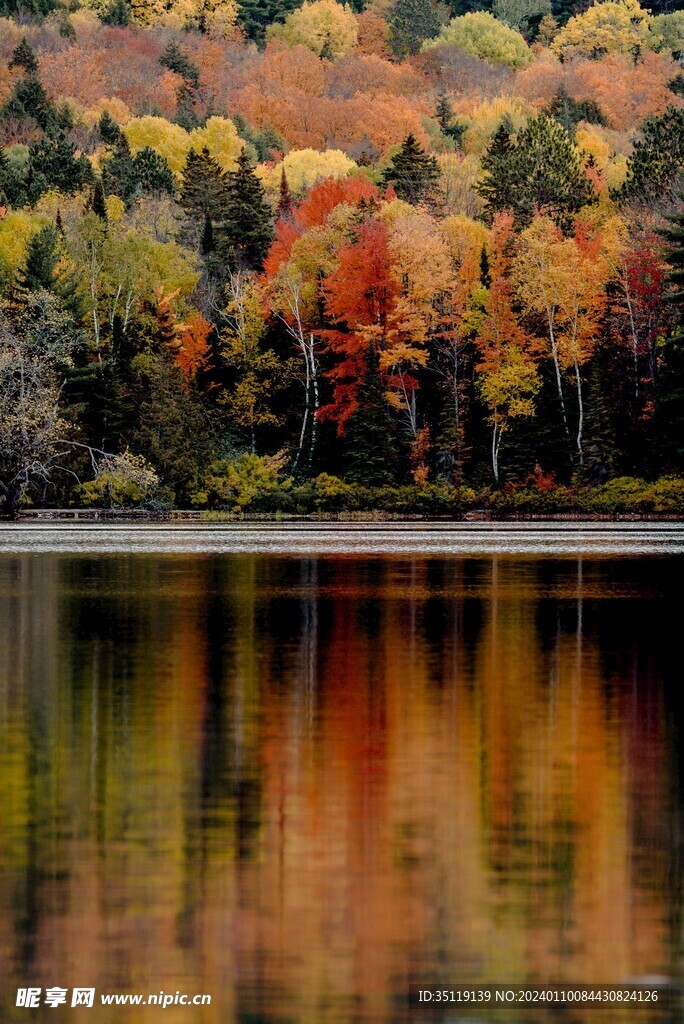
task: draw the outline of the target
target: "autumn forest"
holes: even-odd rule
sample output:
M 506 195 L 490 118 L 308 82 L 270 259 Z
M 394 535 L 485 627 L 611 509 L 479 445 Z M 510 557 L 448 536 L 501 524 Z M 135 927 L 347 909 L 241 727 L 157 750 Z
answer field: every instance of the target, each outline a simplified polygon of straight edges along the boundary
M 26 507 L 171 508 L 278 513 L 379 511 L 451 515 L 486 506 L 496 512 L 681 513 L 684 507 L 684 13 L 665 0 L 646 10 L 635 0 L 367 0 L 244 0 L 0 0 L 0 512 L 11 515 Z

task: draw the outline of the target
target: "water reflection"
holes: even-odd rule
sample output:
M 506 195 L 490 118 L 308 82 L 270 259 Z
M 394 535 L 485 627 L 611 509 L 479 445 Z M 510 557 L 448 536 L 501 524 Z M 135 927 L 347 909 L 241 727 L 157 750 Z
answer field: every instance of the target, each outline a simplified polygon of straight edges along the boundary
M 86 557 L 42 554 L 0 558 L 0 955 L 2 1020 L 25 1020 L 27 1011 L 13 1007 L 17 985 L 95 986 L 100 991 L 211 993 L 212 1007 L 164 1011 L 169 1021 L 329 1024 L 403 1021 L 409 981 L 450 984 L 565 982 L 606 984 L 646 975 L 681 977 L 681 784 L 677 754 L 681 727 L 679 655 L 681 560 L 304 558 L 149 556 Z M 617 1010 L 600 1021 L 662 1020 L 664 1014 Z M 89 1019 L 107 1024 L 133 1012 L 99 1006 Z M 158 1007 L 136 1009 L 136 1024 L 160 1019 Z M 32 1020 L 53 1019 L 47 1008 L 32 1011 Z M 543 1019 L 510 1012 L 506 1021 Z

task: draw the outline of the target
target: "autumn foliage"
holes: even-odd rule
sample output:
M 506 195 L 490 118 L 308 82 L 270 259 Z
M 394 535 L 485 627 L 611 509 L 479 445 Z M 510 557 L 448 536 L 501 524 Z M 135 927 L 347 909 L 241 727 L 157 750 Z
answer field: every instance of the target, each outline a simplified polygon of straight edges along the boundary
M 684 93 L 677 16 L 651 14 L 634 0 L 601 0 L 589 7 L 572 3 L 540 21 L 511 2 L 447 17 L 428 4 L 381 0 L 352 7 L 329 0 L 301 4 L 139 0 L 104 8 L 93 1 L 77 10 L 0 21 L 0 338 L 14 354 L 7 364 L 8 395 L 16 385 L 12 360 L 34 360 L 34 444 L 12 452 L 52 485 L 60 444 L 106 453 L 107 466 L 141 464 L 176 503 L 215 504 L 251 474 L 289 492 L 288 479 L 318 481 L 329 500 L 364 482 L 364 456 L 373 485 L 534 487 L 545 496 L 568 484 L 684 469 L 684 370 L 680 357 L 681 178 L 684 173 Z M 38 484 L 15 465 L 16 486 L 35 498 Z M 94 469 L 74 456 L 73 479 Z M 48 418 L 45 395 L 54 396 L 59 415 Z

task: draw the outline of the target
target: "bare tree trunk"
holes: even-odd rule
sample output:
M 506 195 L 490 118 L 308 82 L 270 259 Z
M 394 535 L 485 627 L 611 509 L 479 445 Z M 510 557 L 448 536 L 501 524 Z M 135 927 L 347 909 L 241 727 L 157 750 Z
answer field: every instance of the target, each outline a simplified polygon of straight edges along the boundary
M 305 380 L 304 384 L 305 398 L 304 410 L 297 453 L 293 462 L 293 472 L 297 469 L 304 445 L 309 416 L 310 402 L 310 390 L 311 386 L 310 373 L 310 365 L 308 355 L 305 351 Z
M 497 439 L 497 432 L 498 424 L 495 417 L 493 424 L 492 439 L 491 452 L 493 473 L 497 486 L 499 482 L 499 473 L 498 456 L 500 439 Z
M 311 363 L 311 374 L 313 383 L 314 401 L 314 408 L 312 422 L 311 439 L 309 453 L 309 469 L 311 470 L 314 459 L 317 436 L 317 414 L 320 402 L 314 342 L 314 336 L 312 332 L 310 335 L 310 346 L 309 350 Z
M 632 344 L 635 393 L 635 397 L 638 401 L 639 395 L 638 358 L 638 339 L 634 317 L 631 297 L 626 279 L 623 285 L 628 311 Z
M 570 441 L 570 433 L 562 385 L 562 381 L 558 353 L 558 348 L 553 323 L 553 317 L 550 313 L 548 317 L 549 334 L 556 377 L 557 387 L 561 407 L 564 430 L 568 441 Z
M 576 440 L 580 466 L 583 465 L 583 446 L 582 448 L 584 414 L 581 377 L 579 366 L 576 358 L 573 360 L 575 373 L 578 401 L 578 430 Z

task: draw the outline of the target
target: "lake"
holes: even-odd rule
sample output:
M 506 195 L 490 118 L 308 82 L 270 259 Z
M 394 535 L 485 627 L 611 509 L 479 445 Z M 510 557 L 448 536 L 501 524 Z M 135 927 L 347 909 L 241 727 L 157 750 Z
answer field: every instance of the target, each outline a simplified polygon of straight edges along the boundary
M 581 1011 L 408 1009 L 408 985 L 583 985 L 683 983 L 682 667 L 684 531 L 675 524 L 489 526 L 397 525 L 188 527 L 92 526 L 5 526 L 0 535 L 0 1020 L 210 1024 L 393 1024 L 397 1021 L 533 1021 L 656 1022 L 681 1019 L 665 1004 Z M 95 987 L 95 1009 L 15 1006 L 18 987 Z M 211 1006 L 101 1006 L 101 993 L 211 994 Z

